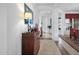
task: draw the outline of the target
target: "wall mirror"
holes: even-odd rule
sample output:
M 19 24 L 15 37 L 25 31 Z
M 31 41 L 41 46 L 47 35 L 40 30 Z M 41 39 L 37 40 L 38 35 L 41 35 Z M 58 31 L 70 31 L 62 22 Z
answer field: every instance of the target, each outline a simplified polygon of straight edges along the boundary
M 29 25 L 30 27 L 33 23 L 33 13 L 31 9 L 24 3 L 24 14 L 25 18 L 24 19 L 24 23 Z

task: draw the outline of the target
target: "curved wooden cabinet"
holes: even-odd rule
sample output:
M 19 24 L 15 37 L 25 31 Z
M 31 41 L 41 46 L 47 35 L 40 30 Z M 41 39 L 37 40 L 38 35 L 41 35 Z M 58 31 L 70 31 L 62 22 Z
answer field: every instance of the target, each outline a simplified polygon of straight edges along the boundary
M 32 33 L 28 32 L 26 33 L 22 33 L 22 55 L 36 55 L 38 52 L 40 47 L 40 43 L 39 34 L 38 32 L 30 32 Z

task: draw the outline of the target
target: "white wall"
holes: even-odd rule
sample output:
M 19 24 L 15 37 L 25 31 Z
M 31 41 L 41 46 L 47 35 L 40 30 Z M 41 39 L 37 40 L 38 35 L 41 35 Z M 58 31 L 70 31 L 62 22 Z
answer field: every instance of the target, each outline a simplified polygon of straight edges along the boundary
M 59 38 L 58 34 L 59 36 L 58 25 L 58 10 L 57 9 L 53 9 L 52 12 L 52 39 L 55 39 L 53 40 L 58 41 L 58 36 Z
M 7 19 L 7 33 L 8 37 L 7 35 L 8 45 L 8 51 L 7 49 L 8 54 L 11 54 L 16 55 L 21 54 L 21 39 L 22 41 L 21 37 L 22 39 L 22 34 L 23 32 L 27 32 L 27 26 L 28 25 L 24 24 L 24 19 L 19 15 L 24 12 L 24 4 L 22 3 L 18 3 L 16 4 L 7 4 L 8 7 L 7 12 L 8 12 L 7 16 L 8 14 Z M 26 4 L 33 10 L 31 11 L 35 11 L 33 9 L 33 5 L 31 4 Z M 35 16 L 35 15 L 34 14 L 34 16 Z
M 48 27 L 50 24 L 51 12 L 48 12 L 51 10 L 47 11 L 40 11 L 39 15 L 39 19 L 38 22 L 39 20 L 39 25 L 41 25 L 42 27 L 43 32 L 46 33 L 50 33 L 51 30 L 49 31 Z M 41 24 L 42 21 L 42 25 Z
M 30 3 L 25 3 L 29 6 L 27 7 L 31 7 L 30 8 L 33 12 L 33 26 L 35 26 L 35 24 L 39 24 L 39 12 L 34 6 L 34 4 Z
M 59 35 L 64 35 L 66 28 L 66 24 L 65 19 L 66 21 L 65 16 L 65 12 L 63 10 L 59 9 L 58 8 L 59 16 L 60 17 L 62 18 L 60 20 L 59 18 L 60 24 L 61 31 L 60 29 L 59 31 Z
M 52 30 L 52 37 L 55 41 L 59 41 L 59 35 L 64 35 L 65 29 L 66 31 L 65 26 L 65 15 L 64 11 L 60 10 L 62 9 L 56 8 L 52 10 L 52 27 L 53 25 Z M 59 27 L 60 24 L 61 30 L 58 29 Z M 60 17 L 61 17 L 61 19 L 57 19 Z M 57 23 L 60 21 L 62 23 Z
M 21 54 L 21 42 L 22 38 L 21 40 L 22 33 L 27 31 L 27 25 L 24 24 L 24 19 L 20 17 L 20 14 L 24 12 L 24 4 L 23 3 L 19 4 L 18 4 L 12 3 L 14 4 L 7 4 L 8 8 L 7 6 L 7 35 L 8 47 L 8 51 L 7 49 L 8 54 L 12 54 L 10 55 L 14 54 L 12 55 L 17 54 Z
M 42 23 L 42 28 L 43 32 L 47 33 L 48 32 L 47 25 L 48 23 L 47 22 L 48 20 L 46 16 L 43 16 Z
M 6 9 L 7 5 L 8 4 L 0 4 L 0 53 L 1 55 L 6 54 L 7 54 L 7 7 Z

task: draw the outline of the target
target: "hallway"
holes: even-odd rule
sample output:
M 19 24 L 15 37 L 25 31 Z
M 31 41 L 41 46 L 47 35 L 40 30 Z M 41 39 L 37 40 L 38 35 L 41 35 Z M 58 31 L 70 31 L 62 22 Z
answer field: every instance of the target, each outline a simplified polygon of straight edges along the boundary
M 79 44 L 79 5 L 78 3 L 72 4 L 68 3 L 64 4 L 66 3 L 44 3 L 46 4 L 42 3 L 13 3 L 9 4 L 8 2 L 8 4 L 2 3 L 4 4 L 0 4 L 0 20 L 1 18 L 0 23 L 0 29 L 1 27 L 0 36 L 0 55 L 21 55 L 23 50 L 26 55 L 32 54 L 33 55 L 37 55 L 38 50 L 39 51 L 38 55 L 67 55 L 71 54 L 69 55 L 75 54 L 73 55 L 79 54 L 79 52 L 77 52 L 74 48 L 70 46 L 70 44 L 77 48 L 78 50 Z M 66 39 L 61 38 L 60 36 L 63 36 L 66 35 L 72 38 L 74 38 L 74 40 L 72 41 L 66 37 Z M 73 41 L 74 43 L 76 38 L 76 42 L 77 43 L 73 44 Z M 67 40 L 69 42 L 64 42 Z M 40 37 L 41 35 L 42 37 L 41 39 Z M 77 46 L 74 45 L 77 44 Z M 24 47 L 24 49 L 21 48 Z M 40 40 L 38 39 L 40 38 Z M 40 50 L 39 48 L 40 46 Z M 29 53 L 28 51 L 29 49 Z
M 41 40 L 40 41 L 40 49 L 38 53 L 38 55 L 61 55 L 61 54 L 58 48 L 53 40 L 48 40 L 50 39 L 46 40 L 48 39 L 44 40 L 45 39 Z
M 49 38 L 44 38 L 40 40 L 40 49 L 38 53 L 38 55 L 71 55 L 67 52 L 69 51 L 66 51 L 64 47 L 58 44 L 58 42 L 56 42 L 53 40 Z
M 43 33 L 43 35 L 40 39 L 40 48 L 38 54 L 39 55 L 69 55 L 69 53 L 67 52 L 63 46 L 62 46 L 57 42 L 55 42 L 52 38 L 52 34 L 47 33 Z

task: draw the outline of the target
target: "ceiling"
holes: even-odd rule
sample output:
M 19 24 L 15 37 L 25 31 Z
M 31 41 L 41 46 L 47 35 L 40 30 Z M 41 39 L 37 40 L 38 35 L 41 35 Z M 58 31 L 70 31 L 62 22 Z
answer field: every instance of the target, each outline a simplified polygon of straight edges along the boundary
M 42 12 L 47 11 L 45 12 L 50 11 L 51 11 L 55 8 L 57 8 L 61 9 L 66 12 L 79 12 L 79 3 L 37 3 L 35 4 L 34 5 L 35 9 L 36 9 L 40 12 Z

